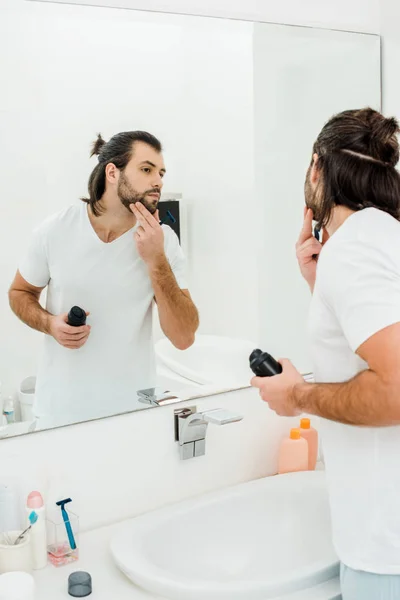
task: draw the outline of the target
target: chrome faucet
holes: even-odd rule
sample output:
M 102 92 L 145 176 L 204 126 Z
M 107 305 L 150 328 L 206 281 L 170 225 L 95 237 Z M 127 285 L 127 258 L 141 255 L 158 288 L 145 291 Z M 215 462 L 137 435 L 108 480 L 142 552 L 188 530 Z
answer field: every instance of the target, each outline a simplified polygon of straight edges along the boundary
M 235 422 L 241 421 L 243 417 L 230 411 L 223 409 L 215 409 L 203 412 L 198 412 L 196 407 L 180 409 L 174 411 L 175 423 L 175 439 L 179 444 L 180 459 L 185 460 L 204 455 L 205 453 L 205 440 L 208 423 L 212 423 L 218 425 L 223 425 Z
M 168 390 L 164 390 L 164 388 L 156 387 L 137 391 L 138 397 L 138 401 L 152 406 L 160 406 L 173 403 L 176 403 L 180 401 L 178 397 Z

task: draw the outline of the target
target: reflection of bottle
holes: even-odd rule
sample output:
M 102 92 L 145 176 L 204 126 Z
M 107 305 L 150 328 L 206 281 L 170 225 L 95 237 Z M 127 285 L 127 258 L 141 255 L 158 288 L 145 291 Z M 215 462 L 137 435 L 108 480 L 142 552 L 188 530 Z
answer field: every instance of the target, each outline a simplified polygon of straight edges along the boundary
M 78 327 L 82 326 L 86 324 L 86 312 L 78 306 L 73 306 L 75 307 L 72 307 L 68 314 L 68 324 L 71 326 Z
M 14 423 L 15 422 L 14 401 L 12 396 L 9 397 L 4 400 L 3 411 L 3 415 L 4 415 L 6 419 L 8 424 Z

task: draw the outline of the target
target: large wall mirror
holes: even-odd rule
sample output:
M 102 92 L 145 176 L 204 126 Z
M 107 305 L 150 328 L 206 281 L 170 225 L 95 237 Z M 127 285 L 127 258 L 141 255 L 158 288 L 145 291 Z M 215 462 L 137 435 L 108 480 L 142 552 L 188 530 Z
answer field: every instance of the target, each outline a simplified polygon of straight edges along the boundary
M 2 180 L 0 193 L 2 232 L 0 239 L 0 379 L 2 384 L 0 438 L 143 409 L 247 386 L 251 377 L 247 356 L 257 346 L 275 355 L 289 357 L 303 373 L 310 372 L 306 328 L 309 293 L 298 272 L 293 248 L 302 223 L 304 181 L 314 139 L 325 121 L 337 111 L 364 106 L 380 107 L 380 39 L 376 36 L 333 31 L 81 5 L 21 0 L 7 7 L 0 21 L 1 82 L 0 115 Z M 75 327 L 66 316 L 74 306 L 88 313 L 85 325 Z

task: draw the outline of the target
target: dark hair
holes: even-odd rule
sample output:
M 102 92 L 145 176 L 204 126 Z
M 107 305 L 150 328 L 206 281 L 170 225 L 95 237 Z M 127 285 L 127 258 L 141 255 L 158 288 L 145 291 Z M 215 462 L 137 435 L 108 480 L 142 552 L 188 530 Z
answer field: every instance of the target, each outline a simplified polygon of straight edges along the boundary
M 98 155 L 98 163 L 91 173 L 88 183 L 88 198 L 81 198 L 81 200 L 89 204 L 95 217 L 102 213 L 99 203 L 105 191 L 106 185 L 106 178 L 105 173 L 106 167 L 109 163 L 113 163 L 117 168 L 123 171 L 132 157 L 134 149 L 135 142 L 142 142 L 152 147 L 158 152 L 162 152 L 162 146 L 159 140 L 149 133 L 142 131 L 132 131 L 128 132 L 122 132 L 115 135 L 106 143 L 99 133 L 97 139 L 93 144 L 90 156 Z
M 395 168 L 399 160 L 399 143 L 397 137 L 399 125 L 395 118 L 386 118 L 378 112 L 370 108 L 358 110 L 349 110 L 336 115 L 323 128 L 314 145 L 313 152 L 318 155 L 317 169 L 321 172 L 320 185 L 317 186 L 319 227 L 325 227 L 329 221 L 335 206 L 342 205 L 356 211 L 369 207 L 375 207 L 388 213 L 400 221 L 400 175 Z

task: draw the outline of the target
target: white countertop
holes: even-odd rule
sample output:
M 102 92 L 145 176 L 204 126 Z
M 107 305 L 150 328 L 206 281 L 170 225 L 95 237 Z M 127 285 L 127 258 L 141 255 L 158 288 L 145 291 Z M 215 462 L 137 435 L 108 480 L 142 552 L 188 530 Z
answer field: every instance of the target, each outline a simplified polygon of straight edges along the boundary
M 75 571 L 86 571 L 91 574 L 93 583 L 93 594 L 87 598 L 94 600 L 109 600 L 113 598 L 120 600 L 165 600 L 165 599 L 151 595 L 135 586 L 118 570 L 113 561 L 109 548 L 111 539 L 124 524 L 120 523 L 82 534 L 80 538 L 80 557 L 79 561 L 59 568 L 49 565 L 44 569 L 34 573 L 37 586 L 37 600 L 72 600 L 68 593 L 68 575 Z M 336 578 L 312 590 L 307 590 L 287 598 L 275 599 L 278 600 L 337 600 L 341 598 L 339 588 L 339 582 Z
M 113 598 L 120 600 L 161 600 L 135 587 L 118 569 L 113 561 L 109 548 L 111 538 L 124 524 L 116 524 L 86 533 L 80 535 L 80 556 L 79 561 L 60 567 L 55 567 L 50 564 L 44 569 L 33 573 L 37 586 L 37 600 L 71 600 L 68 591 L 68 575 L 75 571 L 87 571 L 92 575 L 93 593 L 88 598 L 95 600 L 109 600 Z

